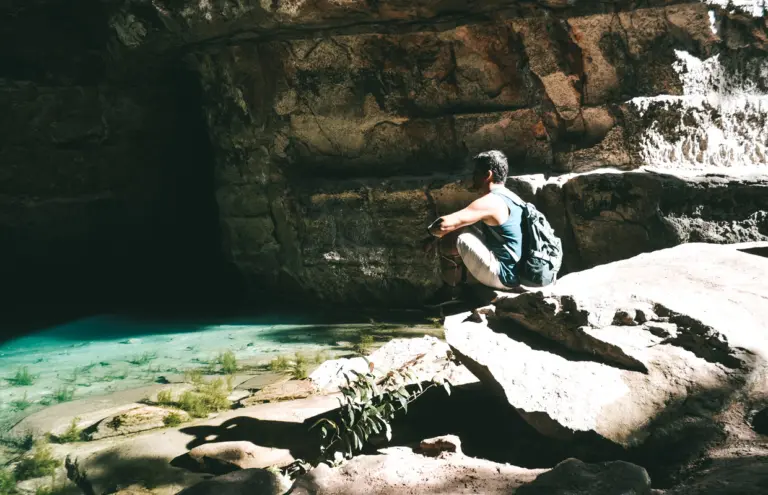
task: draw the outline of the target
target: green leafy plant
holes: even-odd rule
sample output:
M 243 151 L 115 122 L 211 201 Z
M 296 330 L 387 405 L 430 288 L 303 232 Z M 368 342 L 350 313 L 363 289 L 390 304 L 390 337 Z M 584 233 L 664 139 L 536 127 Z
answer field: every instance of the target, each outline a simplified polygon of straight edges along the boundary
M 29 371 L 28 367 L 20 367 L 17 371 L 13 378 L 5 378 L 9 383 L 14 386 L 28 386 L 33 385 L 37 378 L 37 375 L 32 375 Z
M 16 479 L 14 474 L 12 471 L 5 469 L 0 469 L 0 495 L 10 495 L 16 493 Z
M 50 446 L 45 440 L 38 440 L 35 445 L 31 456 L 26 456 L 20 460 L 15 469 L 15 475 L 18 480 L 23 480 L 53 475 L 56 469 L 61 463 L 53 457 Z
M 218 355 L 216 362 L 220 367 L 220 371 L 225 374 L 231 374 L 235 373 L 238 369 L 237 361 L 235 354 L 231 351 L 226 351 Z
M 290 368 L 290 372 L 293 379 L 300 380 L 306 379 L 308 375 L 307 372 L 307 359 L 301 354 L 297 352 L 293 363 Z
M 369 354 L 374 343 L 374 337 L 369 334 L 364 333 L 359 335 L 358 340 L 359 341 L 354 344 L 353 348 L 356 353 L 364 356 Z
M 27 392 L 25 392 L 22 398 L 15 400 L 11 401 L 11 406 L 14 411 L 24 411 L 32 405 L 32 402 L 28 400 Z
M 77 426 L 77 422 L 80 418 L 73 418 L 71 423 L 64 433 L 56 437 L 56 440 L 60 443 L 71 443 L 81 441 L 83 438 L 83 431 Z
M 270 371 L 275 372 L 280 372 L 288 370 L 290 366 L 290 362 L 283 356 L 277 356 L 269 363 L 268 367 Z
M 171 412 L 171 413 L 164 417 L 163 422 L 165 426 L 170 427 L 175 427 L 181 425 L 183 422 L 183 418 L 179 413 L 175 412 Z
M 138 356 L 133 357 L 132 359 L 128 360 L 129 363 L 138 366 L 143 366 L 148 364 L 152 361 L 158 357 L 155 353 L 146 352 Z
M 339 416 L 341 424 L 328 418 L 322 418 L 312 425 L 311 429 L 319 427 L 322 439 L 319 462 L 329 462 L 330 457 L 340 454 L 345 458 L 350 458 L 362 449 L 372 436 L 382 435 L 389 441 L 392 437 L 391 422 L 399 412 L 407 413 L 408 406 L 432 387 L 441 386 L 450 394 L 450 383 L 438 377 L 425 387 L 418 381 L 409 389 L 406 385 L 415 378 L 406 365 L 401 369 L 391 371 L 378 380 L 372 371 L 364 374 L 353 371 L 354 379 L 347 377 L 347 384 L 340 387 L 341 394 Z

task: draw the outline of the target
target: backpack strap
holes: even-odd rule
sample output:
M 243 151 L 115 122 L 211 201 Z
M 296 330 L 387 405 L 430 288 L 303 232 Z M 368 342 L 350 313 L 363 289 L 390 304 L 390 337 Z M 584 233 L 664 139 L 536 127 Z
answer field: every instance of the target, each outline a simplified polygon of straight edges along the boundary
M 487 230 L 491 232 L 494 236 L 504 247 L 511 256 L 515 263 L 518 263 L 520 259 L 517 255 L 509 246 L 506 242 L 497 231 L 494 230 L 491 226 L 487 226 Z
M 524 209 L 526 208 L 527 203 L 515 193 L 505 187 L 502 189 L 496 189 L 494 192 L 498 191 L 498 193 L 506 197 L 518 206 Z

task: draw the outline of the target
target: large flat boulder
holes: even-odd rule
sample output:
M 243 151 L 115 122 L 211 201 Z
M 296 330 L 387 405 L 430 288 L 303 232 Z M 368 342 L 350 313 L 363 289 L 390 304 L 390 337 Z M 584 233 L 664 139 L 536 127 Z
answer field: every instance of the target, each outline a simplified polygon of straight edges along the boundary
M 569 437 L 576 433 L 592 432 L 623 447 L 637 447 L 651 442 L 656 450 L 682 439 L 695 428 L 698 433 L 695 441 L 688 441 L 691 449 L 724 433 L 726 421 L 742 421 L 720 414 L 734 403 L 756 403 L 768 397 L 767 385 L 752 377 L 764 376 L 768 354 L 768 304 L 768 260 L 719 245 L 687 244 L 566 276 L 551 288 L 499 300 L 491 307 L 446 318 L 446 339 L 463 363 L 482 381 L 499 391 L 535 428 L 547 435 Z
M 380 450 L 380 455 L 364 455 L 356 457 L 339 467 L 331 468 L 323 464 L 297 479 L 290 493 L 297 495 L 352 494 L 362 493 L 395 495 L 444 493 L 459 494 L 511 494 L 518 487 L 532 480 L 545 470 L 532 470 L 465 456 L 459 452 L 451 454 L 446 453 L 437 458 L 418 454 L 405 447 L 393 447 Z

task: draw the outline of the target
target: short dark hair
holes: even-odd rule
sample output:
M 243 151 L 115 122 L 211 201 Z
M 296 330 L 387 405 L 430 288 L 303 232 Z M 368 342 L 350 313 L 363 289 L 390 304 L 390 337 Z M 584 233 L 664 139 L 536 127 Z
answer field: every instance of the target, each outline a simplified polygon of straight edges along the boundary
M 473 157 L 472 161 L 473 161 L 475 168 L 475 172 L 487 173 L 488 171 L 492 171 L 492 178 L 494 183 L 505 183 L 508 175 L 508 164 L 507 159 L 503 152 L 496 150 L 492 150 L 480 153 Z

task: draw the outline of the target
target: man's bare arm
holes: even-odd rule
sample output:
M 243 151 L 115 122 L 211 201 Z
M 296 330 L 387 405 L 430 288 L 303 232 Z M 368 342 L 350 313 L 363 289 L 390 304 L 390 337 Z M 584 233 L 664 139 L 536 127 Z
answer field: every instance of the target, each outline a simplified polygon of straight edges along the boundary
M 475 201 L 465 208 L 456 212 L 439 218 L 430 228 L 430 233 L 437 237 L 442 237 L 456 230 L 483 220 L 493 216 L 494 210 L 494 204 L 490 201 L 491 197 L 483 197 Z

